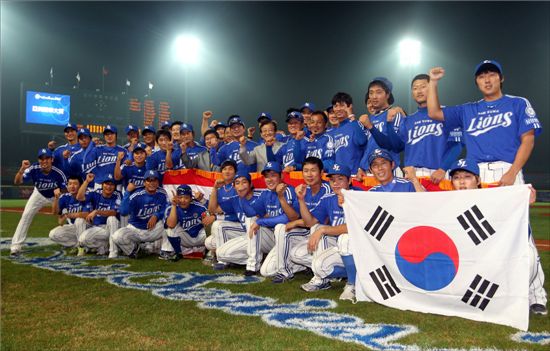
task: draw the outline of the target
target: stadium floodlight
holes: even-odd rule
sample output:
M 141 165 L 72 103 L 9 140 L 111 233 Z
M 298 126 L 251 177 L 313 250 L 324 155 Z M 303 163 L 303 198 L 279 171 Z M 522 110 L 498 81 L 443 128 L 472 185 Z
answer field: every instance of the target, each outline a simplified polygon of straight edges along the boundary
M 421 42 L 417 40 L 411 39 L 403 39 L 399 44 L 399 48 L 400 64 L 404 66 L 416 66 L 420 63 L 421 55 Z
M 199 39 L 191 35 L 181 35 L 176 38 L 174 42 L 174 52 L 177 60 L 186 65 L 189 64 L 194 64 L 198 63 L 199 54 L 201 45 Z

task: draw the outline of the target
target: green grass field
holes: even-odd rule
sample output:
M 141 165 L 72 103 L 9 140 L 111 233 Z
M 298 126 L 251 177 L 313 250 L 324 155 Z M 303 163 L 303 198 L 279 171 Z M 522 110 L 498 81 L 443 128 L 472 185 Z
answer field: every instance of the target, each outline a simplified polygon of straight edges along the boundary
M 3 260 L 1 264 L 1 350 L 136 350 L 256 350 L 260 349 L 287 350 L 366 350 L 363 346 L 322 337 L 307 331 L 270 326 L 257 317 L 231 315 L 219 310 L 198 309 L 196 302 L 161 299 L 147 291 L 119 288 L 102 279 L 86 279 Z M 509 337 L 518 330 L 503 326 L 451 317 L 397 310 L 373 303 L 352 303 L 338 301 L 344 282 L 337 282 L 330 290 L 307 294 L 298 287 L 310 279 L 300 273 L 293 281 L 277 286 L 268 281 L 246 285 L 210 283 L 205 287 L 226 289 L 234 293 L 245 293 L 277 299 L 281 303 L 293 303 L 309 298 L 333 299 L 338 305 L 330 311 L 361 317 L 368 324 L 384 323 L 416 326 L 419 331 L 398 340 L 400 345 L 414 345 L 429 349 L 452 348 L 483 348 L 547 350 L 549 346 L 514 342 Z M 203 274 L 213 274 L 212 269 L 195 260 L 184 260 L 176 263 L 161 261 L 152 255 L 138 260 L 121 259 L 89 262 L 93 264 L 123 263 L 131 265 L 127 270 L 135 272 L 197 272 Z M 550 240 L 550 208 L 544 203 L 531 210 L 531 222 L 536 238 Z M 38 214 L 29 230 L 30 236 L 45 237 L 56 224 L 54 216 Z M 11 237 L 20 217 L 18 213 L 0 212 L 1 237 Z M 550 317 L 531 316 L 529 332 L 550 332 Z M 540 252 L 546 277 L 550 277 L 550 252 Z M 52 254 L 58 247 L 33 248 L 33 255 L 44 256 Z M 0 208 L 22 207 L 25 202 L 6 200 L 0 202 Z M 243 270 L 231 269 L 227 271 L 240 275 Z

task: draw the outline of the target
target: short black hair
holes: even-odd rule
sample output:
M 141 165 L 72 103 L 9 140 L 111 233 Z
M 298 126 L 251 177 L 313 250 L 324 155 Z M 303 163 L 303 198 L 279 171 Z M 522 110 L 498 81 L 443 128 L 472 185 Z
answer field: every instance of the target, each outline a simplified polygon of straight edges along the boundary
M 351 96 L 347 93 L 343 92 L 337 92 L 333 97 L 331 101 L 332 105 L 334 105 L 337 103 L 343 103 L 349 106 L 353 104 L 353 100 Z
M 414 77 L 411 82 L 411 88 L 412 86 L 416 80 L 427 80 L 429 83 L 430 79 L 430 78 L 428 74 L 427 74 L 421 73 L 423 74 L 419 74 Z
M 222 170 L 226 167 L 229 166 L 233 167 L 235 173 L 236 171 L 237 173 L 237 168 L 238 166 L 236 162 L 234 160 L 228 159 L 221 163 L 220 170 Z
M 171 142 L 172 138 L 171 133 L 167 130 L 162 129 L 156 132 L 155 140 L 158 142 L 160 136 L 166 136 Z
M 181 121 L 174 121 L 172 124 L 171 122 L 170 129 L 175 125 L 181 125 L 179 126 L 183 125 L 183 122 Z
M 76 180 L 80 183 L 78 184 L 82 184 L 82 178 L 80 176 L 74 175 L 70 175 L 68 178 L 68 180 Z
M 312 156 L 310 156 L 305 159 L 302 165 L 302 167 L 306 165 L 307 164 L 317 165 L 320 171 L 321 172 L 322 172 L 324 168 L 322 160 L 316 157 Z
M 214 134 L 217 139 L 221 138 L 220 137 L 216 130 L 214 129 L 209 129 L 204 133 L 203 137 L 206 138 L 207 135 Z

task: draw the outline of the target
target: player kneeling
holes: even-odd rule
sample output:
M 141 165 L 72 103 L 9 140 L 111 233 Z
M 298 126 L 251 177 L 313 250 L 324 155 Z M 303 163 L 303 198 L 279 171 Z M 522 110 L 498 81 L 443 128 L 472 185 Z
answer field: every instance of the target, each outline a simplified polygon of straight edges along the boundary
M 166 210 L 166 216 L 165 223 L 167 227 L 166 232 L 166 239 L 172 247 L 175 253 L 170 259 L 172 261 L 178 261 L 183 258 L 202 258 L 205 250 L 204 244 L 206 238 L 206 234 L 202 220 L 207 209 L 199 203 L 193 201 L 193 196 L 191 186 L 185 185 L 179 185 L 171 201 L 171 207 Z M 186 253 L 182 253 L 182 248 L 184 249 Z
M 81 184 L 81 179 L 75 175 L 68 178 L 67 187 L 67 193 L 61 194 L 55 194 L 54 202 L 52 208 L 52 214 L 59 214 L 58 221 L 59 225 L 50 231 L 49 238 L 53 241 L 67 248 L 76 248 L 79 240 L 80 235 L 86 228 L 85 218 L 88 214 L 87 208 L 85 202 L 77 200 L 77 193 Z
M 137 258 L 141 243 L 148 242 L 153 242 L 162 238 L 164 227 L 163 219 L 165 210 L 168 203 L 165 190 L 159 187 L 159 172 L 152 170 L 148 170 L 144 176 L 144 188 L 136 191 L 130 196 L 128 208 L 121 210 L 121 215 L 129 214 L 129 223 L 127 227 L 117 230 L 113 236 L 113 241 L 115 248 L 119 248 L 130 258 Z M 116 250 L 110 253 L 110 257 L 116 257 Z
M 85 220 L 93 226 L 83 231 L 79 238 L 79 250 L 78 255 L 81 256 L 85 254 L 85 249 L 89 249 L 96 250 L 98 255 L 104 255 L 109 251 L 113 253 L 116 249 L 112 243 L 111 238 L 113 234 L 119 227 L 119 210 L 122 199 L 121 193 L 115 190 L 116 186 L 113 174 L 107 174 L 101 185 L 101 189 L 87 191 L 89 185 L 94 181 L 95 175 L 89 172 L 80 188 L 77 195 L 77 199 L 81 201 L 84 199 L 89 212 Z

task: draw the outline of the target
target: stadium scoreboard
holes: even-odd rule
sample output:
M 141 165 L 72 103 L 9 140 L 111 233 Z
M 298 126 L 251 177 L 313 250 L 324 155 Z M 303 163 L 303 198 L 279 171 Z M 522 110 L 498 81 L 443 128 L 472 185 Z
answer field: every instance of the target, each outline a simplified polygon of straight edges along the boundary
M 43 86 L 34 86 L 21 84 L 20 126 L 22 132 L 44 134 L 56 134 L 60 133 L 60 127 L 68 123 L 74 123 L 81 127 L 88 127 L 92 133 L 101 134 L 105 125 L 110 124 L 117 126 L 119 133 L 129 124 L 134 124 L 141 128 L 146 125 L 151 125 L 158 129 L 162 123 L 171 119 L 172 107 L 168 100 L 146 96 L 141 97 L 130 94 L 86 90 Z

